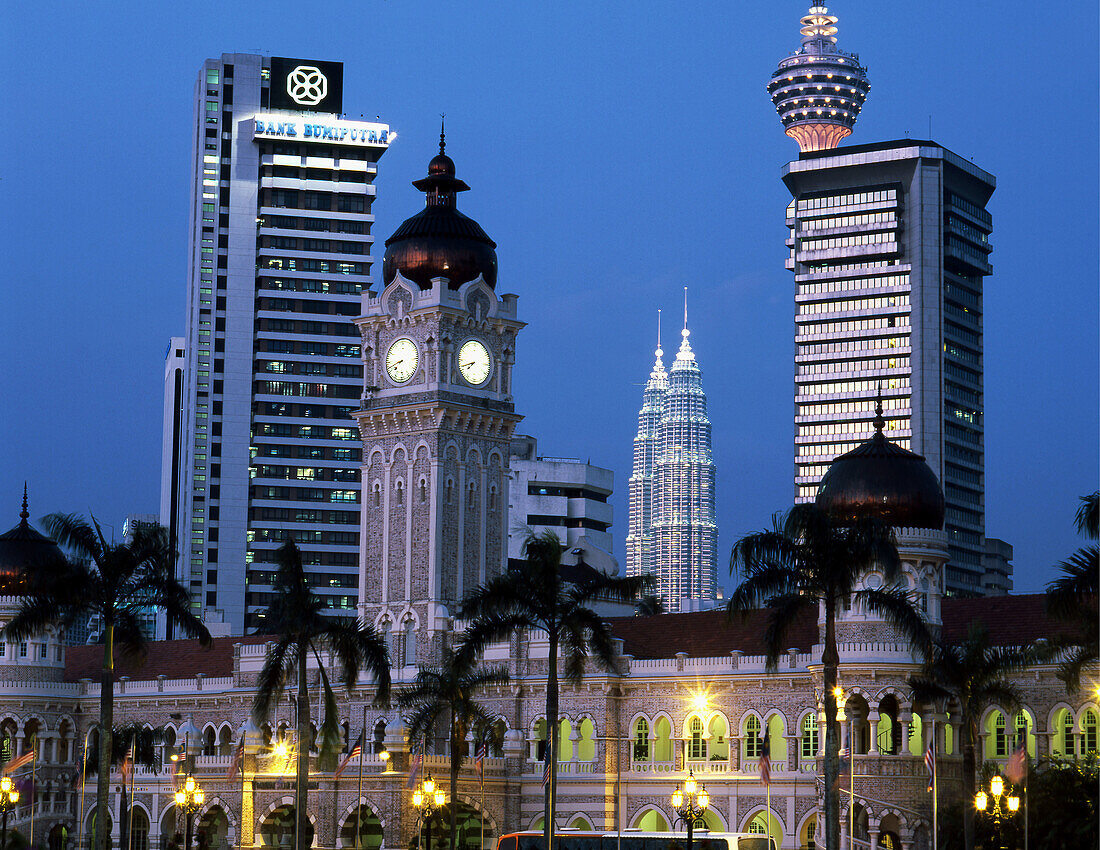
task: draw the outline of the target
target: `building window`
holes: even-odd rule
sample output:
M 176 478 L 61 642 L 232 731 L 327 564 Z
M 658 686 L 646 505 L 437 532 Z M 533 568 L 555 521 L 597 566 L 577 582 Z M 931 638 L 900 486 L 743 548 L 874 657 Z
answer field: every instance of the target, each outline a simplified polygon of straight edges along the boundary
M 403 497 L 404 489 L 402 481 L 398 480 L 395 487 L 395 496 L 397 505 L 403 505 Z
M 759 718 L 755 716 L 750 716 L 746 721 L 744 729 L 745 733 L 744 746 L 746 759 L 759 759 L 762 753 L 762 742 L 760 737 L 761 729 L 761 724 Z
M 802 722 L 801 749 L 801 758 L 804 760 L 811 760 L 815 759 L 819 748 L 818 737 L 819 732 L 818 727 L 818 718 L 816 712 L 807 715 Z
M 1009 751 L 1008 738 L 1006 732 L 1006 720 L 1004 714 L 998 713 L 994 720 L 994 756 L 1001 757 L 1007 756 Z
M 633 750 L 633 760 L 638 761 L 648 761 L 650 757 L 649 724 L 645 718 L 639 718 L 636 722 L 634 731 Z
M 703 723 L 700 717 L 693 715 L 689 722 L 689 731 L 690 737 L 688 751 L 688 758 L 694 760 L 705 760 L 707 757 L 706 746 L 706 741 L 703 735 Z
M 373 494 L 373 505 L 376 507 L 380 506 L 380 484 L 376 482 L 373 487 L 372 496 Z
M 1090 709 L 1085 712 L 1082 721 L 1082 744 L 1081 748 L 1083 756 L 1097 751 L 1098 723 L 1097 713 Z
M 1073 757 L 1075 753 L 1074 727 L 1072 715 L 1067 711 L 1063 716 L 1063 724 L 1062 728 L 1064 748 L 1064 755 L 1068 757 Z

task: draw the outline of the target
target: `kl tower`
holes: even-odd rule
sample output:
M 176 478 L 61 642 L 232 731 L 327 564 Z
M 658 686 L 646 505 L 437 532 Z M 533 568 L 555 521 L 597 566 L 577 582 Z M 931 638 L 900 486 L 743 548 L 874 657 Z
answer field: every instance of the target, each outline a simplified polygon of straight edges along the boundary
M 833 149 L 850 134 L 870 88 L 865 68 L 860 65 L 858 55 L 842 52 L 836 47 L 837 20 L 823 5 L 813 5 L 801 20 L 802 47 L 782 60 L 768 84 L 768 91 L 784 126 L 786 134 L 798 142 L 802 152 Z

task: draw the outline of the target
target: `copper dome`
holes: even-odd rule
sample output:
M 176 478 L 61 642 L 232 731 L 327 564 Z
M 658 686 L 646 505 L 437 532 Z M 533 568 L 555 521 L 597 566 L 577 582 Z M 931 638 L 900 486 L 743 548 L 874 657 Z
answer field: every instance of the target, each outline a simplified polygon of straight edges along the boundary
M 905 449 L 886 439 L 882 431 L 884 423 L 880 404 L 875 421 L 875 433 L 870 439 L 835 460 L 822 478 L 815 503 L 836 520 L 844 522 L 867 516 L 876 516 L 896 527 L 942 529 L 945 515 L 945 502 L 943 492 L 936 475 L 920 455 Z
M 19 524 L 0 536 L 0 595 L 16 595 L 24 593 L 26 589 L 25 581 L 28 569 L 62 558 L 62 552 L 56 543 L 33 528 L 28 521 L 27 496 L 25 487 Z
M 481 275 L 489 286 L 495 287 L 497 272 L 496 246 L 477 222 L 459 212 L 456 207 L 456 193 L 469 190 L 469 186 L 455 176 L 455 163 L 445 153 L 445 138 L 441 131 L 439 153 L 429 163 L 428 176 L 412 184 L 426 195 L 426 207 L 404 222 L 387 241 L 383 262 L 383 280 L 387 285 L 393 281 L 398 271 L 407 279 L 415 282 L 423 289 L 430 289 L 432 278 L 446 277 L 452 290 Z

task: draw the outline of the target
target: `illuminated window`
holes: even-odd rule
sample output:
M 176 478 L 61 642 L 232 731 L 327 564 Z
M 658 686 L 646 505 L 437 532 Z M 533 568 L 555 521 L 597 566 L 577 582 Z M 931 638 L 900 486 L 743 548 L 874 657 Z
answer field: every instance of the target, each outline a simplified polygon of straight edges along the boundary
M 1097 751 L 1098 723 L 1097 713 L 1090 709 L 1085 712 L 1082 721 L 1081 745 L 1082 755 Z
M 745 734 L 744 745 L 746 759 L 759 759 L 762 753 L 762 742 L 760 738 L 761 726 L 760 720 L 755 716 L 750 716 L 746 721 L 744 726 Z
M 689 731 L 690 735 L 688 756 L 690 759 L 703 760 L 707 759 L 706 742 L 703 736 L 703 724 L 701 718 L 693 715 L 689 722 Z
M 802 722 L 801 749 L 801 755 L 802 759 L 806 760 L 815 759 L 819 748 L 818 737 L 819 732 L 818 725 L 818 718 L 816 712 L 807 715 Z

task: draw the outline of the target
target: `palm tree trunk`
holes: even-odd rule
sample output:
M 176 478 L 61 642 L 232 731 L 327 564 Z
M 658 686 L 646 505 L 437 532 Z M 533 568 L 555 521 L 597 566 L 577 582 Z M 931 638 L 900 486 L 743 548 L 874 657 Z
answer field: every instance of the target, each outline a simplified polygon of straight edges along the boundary
M 550 780 L 545 789 L 544 814 L 544 850 L 552 850 L 552 835 L 556 813 L 556 783 L 559 728 L 558 720 L 559 706 L 559 689 L 557 664 L 558 644 L 558 635 L 556 629 L 549 629 L 548 634 L 549 639 L 547 692 L 546 699 L 547 744 L 549 751 Z
M 839 657 L 835 631 L 835 612 L 833 599 L 825 599 L 825 633 L 822 659 L 825 714 L 824 787 L 825 843 L 826 850 L 840 850 L 839 821 L 839 724 L 837 718 L 837 701 L 834 689 L 837 685 Z
M 307 647 L 304 641 L 298 645 L 297 676 L 298 682 L 297 705 L 297 747 L 295 813 L 295 850 L 300 850 L 299 845 L 309 847 L 306 837 L 309 824 L 307 806 L 311 736 L 310 721 L 310 709 L 307 684 L 306 666 L 307 658 L 306 651 Z
M 97 801 L 95 819 L 95 847 L 99 850 L 109 850 L 111 839 L 111 831 L 108 827 L 113 718 L 113 624 L 109 623 L 105 625 L 104 655 L 101 676 L 98 771 L 97 782 Z
M 975 794 L 975 779 L 977 760 L 974 721 L 973 717 L 969 712 L 961 719 L 960 730 L 962 734 L 962 748 L 963 812 L 964 842 L 965 850 L 973 850 L 975 838 L 974 807 L 971 803 Z

